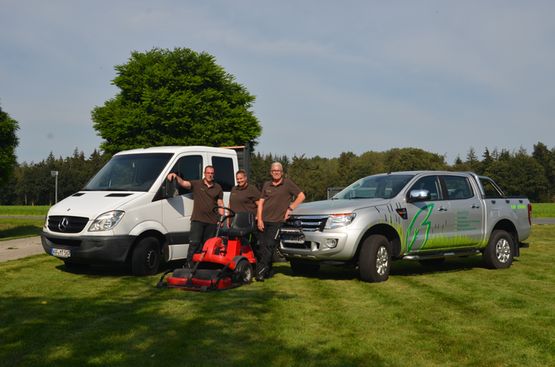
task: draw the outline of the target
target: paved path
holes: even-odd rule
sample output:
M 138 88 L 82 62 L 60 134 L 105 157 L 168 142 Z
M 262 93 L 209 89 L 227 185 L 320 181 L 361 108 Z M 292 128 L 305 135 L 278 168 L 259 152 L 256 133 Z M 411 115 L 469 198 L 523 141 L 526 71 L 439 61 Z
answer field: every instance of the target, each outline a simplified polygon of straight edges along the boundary
M 35 237 L 31 237 L 12 240 L 4 241 L 0 241 L 0 262 L 18 259 L 42 253 L 45 253 L 41 244 L 40 235 Z
M 45 253 L 42 247 L 40 237 L 38 236 L 33 237 L 4 241 L 0 241 L 0 262 L 18 259 L 37 254 Z M 555 218 L 533 218 L 532 222 L 535 224 L 555 224 Z

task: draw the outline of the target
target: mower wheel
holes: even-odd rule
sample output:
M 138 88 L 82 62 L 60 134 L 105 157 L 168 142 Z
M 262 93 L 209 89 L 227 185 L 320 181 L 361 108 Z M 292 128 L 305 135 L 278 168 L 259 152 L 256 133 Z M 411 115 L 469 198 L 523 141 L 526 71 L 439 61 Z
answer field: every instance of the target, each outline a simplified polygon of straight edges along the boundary
M 234 271 L 232 275 L 232 282 L 239 284 L 247 284 L 252 282 L 253 274 L 253 269 L 251 264 L 245 259 L 243 259 L 238 262 Z
M 148 275 L 152 275 L 157 273 L 161 260 L 160 245 L 158 240 L 154 237 L 145 237 L 138 242 L 133 251 L 131 261 L 131 268 L 133 275 L 141 276 Z

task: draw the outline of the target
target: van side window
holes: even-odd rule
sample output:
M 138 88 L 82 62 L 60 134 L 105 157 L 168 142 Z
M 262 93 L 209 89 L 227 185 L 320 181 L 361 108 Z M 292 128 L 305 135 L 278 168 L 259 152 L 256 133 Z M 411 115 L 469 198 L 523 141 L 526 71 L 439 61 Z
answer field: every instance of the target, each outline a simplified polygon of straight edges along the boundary
M 203 161 L 202 156 L 198 155 L 188 155 L 180 158 L 174 166 L 171 171 L 176 173 L 182 178 L 189 181 L 192 180 L 197 180 L 202 178 L 203 166 Z M 182 195 L 190 192 L 190 190 L 185 189 L 178 185 L 179 194 Z
M 412 186 L 410 190 L 425 190 L 429 191 L 430 195 L 430 200 L 438 200 L 441 198 L 440 193 L 440 188 L 437 176 L 427 176 L 421 178 Z
M 445 175 L 443 178 L 447 191 L 447 196 L 449 200 L 453 200 L 466 199 L 470 198 L 474 196 L 473 191 L 471 187 L 467 177 Z
M 215 181 L 221 185 L 223 191 L 231 191 L 231 189 L 235 184 L 235 179 L 234 181 L 235 173 L 234 171 L 233 160 L 230 158 L 213 156 L 212 159 L 212 165 L 214 166 L 215 174 Z

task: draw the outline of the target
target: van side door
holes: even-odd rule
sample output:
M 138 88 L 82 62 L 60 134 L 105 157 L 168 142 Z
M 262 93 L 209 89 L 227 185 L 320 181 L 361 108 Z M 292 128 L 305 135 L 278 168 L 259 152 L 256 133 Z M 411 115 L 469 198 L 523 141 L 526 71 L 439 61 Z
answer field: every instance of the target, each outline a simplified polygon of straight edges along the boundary
M 162 200 L 163 223 L 168 232 L 167 236 L 169 247 L 169 260 L 181 259 L 186 258 L 189 241 L 190 229 L 190 219 L 193 208 L 193 195 L 191 191 L 183 188 L 178 185 L 178 195 L 173 197 Z M 202 179 L 205 158 L 203 154 L 197 153 L 193 153 L 180 157 L 171 170 L 176 173 L 185 180 L 195 180 Z

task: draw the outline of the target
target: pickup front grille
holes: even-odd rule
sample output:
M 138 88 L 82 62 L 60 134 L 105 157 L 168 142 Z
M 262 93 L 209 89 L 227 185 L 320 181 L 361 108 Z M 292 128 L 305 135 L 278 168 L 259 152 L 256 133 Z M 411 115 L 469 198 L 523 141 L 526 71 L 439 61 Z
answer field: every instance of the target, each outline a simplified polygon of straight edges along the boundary
M 329 216 L 306 216 L 299 215 L 295 216 L 292 216 L 287 220 L 286 225 L 291 227 L 302 228 L 303 232 L 308 232 L 323 231 L 327 220 Z
M 63 216 L 48 216 L 48 227 L 51 231 L 55 232 L 66 233 L 78 233 L 82 231 L 87 223 L 89 219 L 85 217 Z

